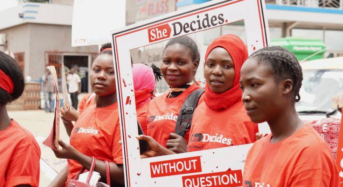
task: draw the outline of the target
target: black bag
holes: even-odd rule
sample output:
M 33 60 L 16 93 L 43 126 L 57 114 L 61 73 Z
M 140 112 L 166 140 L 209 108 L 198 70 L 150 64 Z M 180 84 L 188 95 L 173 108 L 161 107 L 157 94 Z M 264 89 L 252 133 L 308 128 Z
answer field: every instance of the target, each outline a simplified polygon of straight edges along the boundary
M 142 140 L 139 140 L 140 152 L 140 154 L 142 154 L 147 151 L 150 150 L 150 146 L 149 145 L 146 141 Z M 144 136 L 144 133 L 139 122 L 137 120 L 138 130 L 138 134 L 141 135 L 143 134 Z
M 200 98 L 204 92 L 204 89 L 202 88 L 194 91 L 187 97 L 182 106 L 179 113 L 176 124 L 175 130 L 175 134 L 177 134 L 183 137 L 185 136 L 186 132 L 190 129 L 193 116 L 193 114 L 198 104 L 198 102 Z

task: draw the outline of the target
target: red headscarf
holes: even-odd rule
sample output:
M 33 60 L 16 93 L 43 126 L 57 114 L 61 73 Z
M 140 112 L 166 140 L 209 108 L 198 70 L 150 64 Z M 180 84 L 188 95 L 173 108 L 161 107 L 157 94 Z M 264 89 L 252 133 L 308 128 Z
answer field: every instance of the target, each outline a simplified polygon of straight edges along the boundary
M 12 79 L 7 75 L 0 69 L 0 88 L 1 88 L 10 94 L 12 94 L 14 89 L 14 85 Z
M 240 77 L 240 71 L 243 64 L 248 57 L 247 49 L 245 45 L 241 39 L 235 35 L 229 34 L 220 37 L 216 39 L 208 46 L 205 57 L 205 66 L 206 64 L 206 60 L 210 52 L 215 48 L 220 47 L 225 49 L 230 55 L 233 61 L 234 65 L 235 75 L 233 83 L 232 88 L 223 93 L 220 94 L 214 93 L 206 83 L 205 89 L 205 93 L 204 100 L 208 107 L 214 110 L 222 110 L 227 108 L 231 106 L 236 102 L 240 101 L 242 94 L 239 83 Z

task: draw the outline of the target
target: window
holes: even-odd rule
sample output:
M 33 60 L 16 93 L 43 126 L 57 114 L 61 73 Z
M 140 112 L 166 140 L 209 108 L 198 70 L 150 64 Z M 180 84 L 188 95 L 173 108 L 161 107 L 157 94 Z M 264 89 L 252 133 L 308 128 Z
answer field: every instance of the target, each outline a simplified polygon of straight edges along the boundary
M 25 65 L 24 61 L 25 63 L 24 58 L 25 53 L 23 52 L 21 53 L 14 53 L 15 60 L 16 60 L 22 71 L 24 74 L 24 63 Z

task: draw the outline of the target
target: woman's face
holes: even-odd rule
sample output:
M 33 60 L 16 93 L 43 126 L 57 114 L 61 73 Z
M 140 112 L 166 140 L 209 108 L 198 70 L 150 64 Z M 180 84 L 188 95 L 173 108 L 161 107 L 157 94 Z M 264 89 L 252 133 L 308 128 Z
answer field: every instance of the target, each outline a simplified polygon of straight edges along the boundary
M 197 61 L 193 62 L 192 59 L 191 52 L 189 48 L 179 44 L 175 44 L 168 46 L 165 50 L 163 54 L 163 61 L 161 66 L 161 70 L 164 78 L 170 87 L 178 87 L 192 81 L 193 78 L 196 72 L 199 62 Z
M 254 123 L 259 123 L 267 121 L 271 121 L 277 118 L 282 111 L 285 106 L 285 102 L 283 91 L 283 81 L 276 81 L 274 74 L 271 68 L 268 64 L 264 63 L 260 63 L 254 58 L 249 58 L 243 65 L 241 69 L 241 77 L 240 82 L 243 92 L 242 96 L 242 100 L 249 116 Z
M 112 56 L 107 54 L 102 54 L 97 57 L 93 63 L 92 66 L 90 74 L 90 81 L 92 89 L 98 96 L 107 96 L 116 93 L 115 77 L 114 73 L 113 60 Z
M 209 54 L 206 60 L 206 64 L 204 68 L 204 73 L 207 83 L 212 91 L 219 94 L 224 92 L 228 90 L 232 87 L 235 75 L 234 64 L 232 59 L 230 55 L 224 48 L 218 47 L 212 50 Z

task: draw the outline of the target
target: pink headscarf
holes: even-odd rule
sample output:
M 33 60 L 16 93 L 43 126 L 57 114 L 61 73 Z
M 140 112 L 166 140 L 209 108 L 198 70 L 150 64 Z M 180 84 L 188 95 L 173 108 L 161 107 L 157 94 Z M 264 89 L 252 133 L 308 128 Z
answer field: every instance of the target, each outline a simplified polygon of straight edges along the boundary
M 155 78 L 152 70 L 149 66 L 142 64 L 133 64 L 133 70 L 132 68 L 134 87 L 135 91 L 136 105 L 137 108 L 141 106 L 147 102 L 150 101 L 153 96 L 152 92 L 154 91 L 156 82 L 155 83 Z

